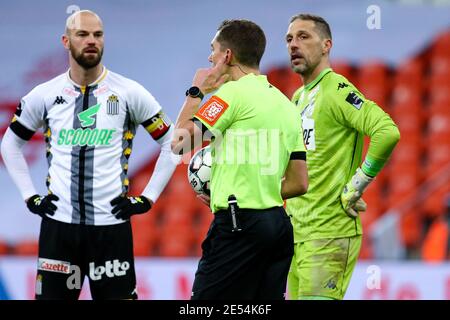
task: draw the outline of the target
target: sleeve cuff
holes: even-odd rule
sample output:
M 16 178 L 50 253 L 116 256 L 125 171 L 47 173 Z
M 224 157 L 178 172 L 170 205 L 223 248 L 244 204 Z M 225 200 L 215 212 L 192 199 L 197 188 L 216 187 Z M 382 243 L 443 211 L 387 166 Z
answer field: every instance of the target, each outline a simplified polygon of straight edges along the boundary
M 306 152 L 304 151 L 299 151 L 295 152 L 292 152 L 290 156 L 290 160 L 302 160 L 306 161 Z

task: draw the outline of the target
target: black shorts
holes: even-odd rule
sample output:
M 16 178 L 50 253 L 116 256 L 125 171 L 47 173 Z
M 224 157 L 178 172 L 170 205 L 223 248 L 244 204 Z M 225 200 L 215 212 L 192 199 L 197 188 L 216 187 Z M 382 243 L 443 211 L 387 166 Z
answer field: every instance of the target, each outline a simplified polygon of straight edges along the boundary
M 290 220 L 282 206 L 263 210 L 250 210 L 240 209 L 237 216 L 238 224 L 243 230 L 239 232 L 232 232 L 232 224 L 231 215 L 225 211 L 220 211 L 216 213 L 205 240 L 202 244 L 202 254 L 195 277 L 192 293 L 192 300 L 217 299 L 254 299 L 277 300 L 285 299 L 286 286 L 289 268 L 294 251 L 293 230 Z
M 72 300 L 78 299 L 85 276 L 88 275 L 91 294 L 93 299 L 137 299 L 131 225 L 129 221 L 117 225 L 99 226 L 72 224 L 64 223 L 48 218 L 43 218 L 41 224 L 39 243 L 38 270 L 37 275 L 35 297 L 39 300 L 53 299 Z

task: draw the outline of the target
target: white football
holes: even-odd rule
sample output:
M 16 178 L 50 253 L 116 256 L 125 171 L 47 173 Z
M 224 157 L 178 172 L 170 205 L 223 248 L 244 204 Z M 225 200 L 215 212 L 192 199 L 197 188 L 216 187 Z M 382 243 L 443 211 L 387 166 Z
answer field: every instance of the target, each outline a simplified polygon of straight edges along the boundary
M 191 159 L 187 169 L 188 180 L 194 190 L 198 194 L 203 194 L 210 195 L 210 180 L 212 160 L 210 148 L 209 146 L 201 149 L 196 152 Z

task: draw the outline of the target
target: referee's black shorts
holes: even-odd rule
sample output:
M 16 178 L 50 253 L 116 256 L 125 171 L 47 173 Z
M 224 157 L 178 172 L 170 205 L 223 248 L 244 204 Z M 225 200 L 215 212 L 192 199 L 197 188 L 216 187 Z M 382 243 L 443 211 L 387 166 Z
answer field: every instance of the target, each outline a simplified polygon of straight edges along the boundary
M 50 218 L 42 218 L 39 241 L 39 250 L 38 267 L 35 292 L 35 299 L 40 300 L 56 299 L 61 300 L 74 300 L 78 299 L 85 276 L 88 276 L 92 299 L 137 299 L 131 224 L 129 221 L 115 225 L 99 226 L 63 223 Z
M 261 210 L 252 210 L 240 209 L 237 218 L 242 231 L 238 232 L 232 232 L 232 226 L 231 215 L 226 211 L 217 212 L 206 237 L 202 244 L 202 256 L 200 260 L 193 285 L 192 300 L 215 299 L 254 299 L 277 300 L 285 298 L 288 271 L 294 251 L 293 230 L 290 220 L 282 206 Z

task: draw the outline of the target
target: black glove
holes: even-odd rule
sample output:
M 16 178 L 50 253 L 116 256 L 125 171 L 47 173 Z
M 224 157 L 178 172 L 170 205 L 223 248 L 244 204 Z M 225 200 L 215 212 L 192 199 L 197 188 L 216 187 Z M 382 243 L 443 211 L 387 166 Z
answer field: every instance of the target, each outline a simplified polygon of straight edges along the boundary
M 148 199 L 144 196 L 134 197 L 128 197 L 121 195 L 112 200 L 110 203 L 113 207 L 112 212 L 117 219 L 121 219 L 128 220 L 132 215 L 145 213 L 150 210 L 152 205 Z
M 36 194 L 29 198 L 26 203 L 29 210 L 33 213 L 37 214 L 42 217 L 45 217 L 46 214 L 53 216 L 57 208 L 57 206 L 51 202 L 54 201 L 58 201 L 59 199 L 56 195 L 52 194 L 45 196 L 40 196 Z

